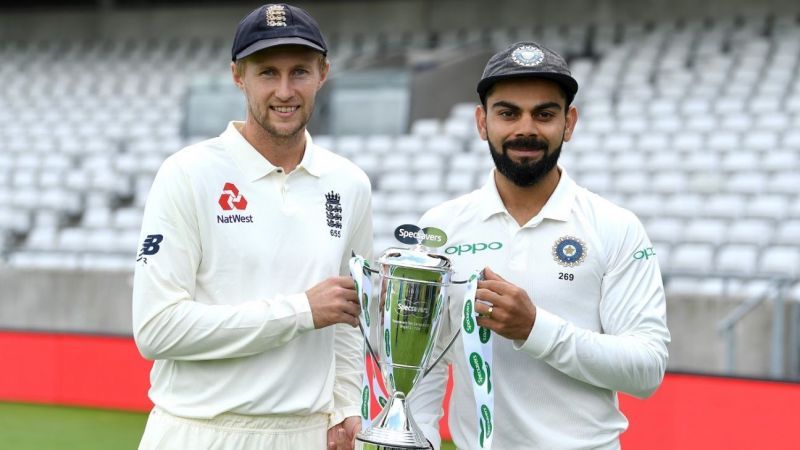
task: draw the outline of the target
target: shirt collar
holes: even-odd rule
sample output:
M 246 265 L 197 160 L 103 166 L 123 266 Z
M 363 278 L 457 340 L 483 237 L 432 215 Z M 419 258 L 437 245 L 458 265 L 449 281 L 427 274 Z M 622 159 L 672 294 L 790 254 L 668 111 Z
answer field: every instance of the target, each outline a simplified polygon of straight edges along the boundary
M 244 138 L 240 131 L 244 123 L 239 121 L 231 121 L 224 132 L 220 136 L 225 144 L 225 148 L 232 157 L 239 168 L 245 175 L 249 181 L 254 181 L 267 175 L 279 169 L 265 158 Z M 305 131 L 306 144 L 302 159 L 296 169 L 304 170 L 313 176 L 319 177 L 322 172 L 311 136 Z
M 549 219 L 561 221 L 567 221 L 571 212 L 575 197 L 577 186 L 565 169 L 559 166 L 561 174 L 558 184 L 548 200 L 540 212 L 530 222 L 539 222 L 544 219 Z M 509 214 L 500 196 L 495 181 L 495 169 L 492 169 L 489 178 L 484 186 L 480 189 L 480 201 L 478 207 L 480 211 L 480 218 L 485 221 L 496 214 L 504 213 Z

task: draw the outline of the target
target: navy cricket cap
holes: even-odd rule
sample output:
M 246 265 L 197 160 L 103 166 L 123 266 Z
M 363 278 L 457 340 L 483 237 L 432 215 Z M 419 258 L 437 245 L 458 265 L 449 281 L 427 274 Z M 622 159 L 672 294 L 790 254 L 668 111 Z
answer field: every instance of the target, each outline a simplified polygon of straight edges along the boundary
M 559 84 L 563 89 L 567 98 L 567 104 L 571 103 L 578 89 L 578 83 L 572 76 L 565 60 L 557 53 L 534 42 L 527 41 L 516 43 L 492 56 L 487 63 L 481 78 L 477 86 L 477 91 L 482 102 L 485 103 L 487 93 L 495 83 L 504 79 L 530 77 L 549 79 Z
M 318 25 L 312 16 L 301 8 L 286 4 L 267 4 L 256 9 L 246 16 L 238 25 L 232 47 L 232 60 L 236 61 L 266 48 L 281 45 L 300 45 L 308 47 L 327 55 L 327 45 Z

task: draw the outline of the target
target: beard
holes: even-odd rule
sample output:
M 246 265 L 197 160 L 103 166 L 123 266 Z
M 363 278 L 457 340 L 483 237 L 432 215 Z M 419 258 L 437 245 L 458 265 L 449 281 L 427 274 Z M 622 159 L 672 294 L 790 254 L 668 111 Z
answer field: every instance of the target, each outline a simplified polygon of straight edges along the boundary
M 505 141 L 502 145 L 502 152 L 498 152 L 491 142 L 487 140 L 493 160 L 498 171 L 516 185 L 520 187 L 527 187 L 535 185 L 557 165 L 563 143 L 563 140 L 556 149 L 550 151 L 547 142 L 533 137 L 521 138 Z M 545 151 L 543 158 L 536 160 L 530 160 L 530 158 L 524 158 L 519 162 L 512 160 L 508 154 L 508 148 L 525 148 Z
M 263 115 L 256 114 L 257 109 L 250 107 L 250 113 L 255 120 L 267 134 L 274 138 L 281 139 L 293 138 L 304 132 L 306 127 L 310 121 L 311 117 L 310 113 L 302 117 L 296 125 L 288 129 L 279 126 L 268 118 L 269 113 L 268 111 Z

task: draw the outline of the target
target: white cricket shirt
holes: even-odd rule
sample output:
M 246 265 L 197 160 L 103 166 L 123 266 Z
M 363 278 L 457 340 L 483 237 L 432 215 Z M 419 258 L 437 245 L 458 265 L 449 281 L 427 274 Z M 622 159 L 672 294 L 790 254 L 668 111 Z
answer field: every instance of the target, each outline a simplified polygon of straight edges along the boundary
M 347 275 L 351 250 L 370 258 L 372 250 L 371 196 L 369 178 L 352 163 L 314 144 L 307 133 L 304 156 L 295 170 L 288 174 L 268 162 L 240 134 L 241 123 L 232 122 L 220 136 L 185 148 L 168 158 L 157 173 L 147 201 L 142 228 L 142 244 L 135 271 L 133 295 L 133 330 L 137 345 L 144 356 L 155 361 L 151 374 L 150 398 L 158 406 L 176 416 L 205 419 L 226 412 L 248 415 L 331 413 L 332 424 L 348 416 L 359 416 L 362 339 L 357 329 L 344 325 L 315 330 L 305 291 L 329 276 Z
M 512 341 L 493 334 L 493 381 L 495 400 L 493 450 L 544 449 L 618 449 L 619 435 L 628 425 L 617 405 L 617 390 L 641 397 L 649 396 L 660 384 L 667 364 L 667 347 L 670 337 L 666 324 L 665 299 L 659 268 L 651 243 L 635 215 L 580 187 L 561 169 L 561 180 L 541 212 L 522 227 L 509 215 L 496 189 L 493 171 L 485 187 L 429 210 L 418 225 L 442 228 L 449 238 L 443 252 L 452 260 L 455 271 L 454 280 L 465 280 L 472 271 L 487 266 L 512 283 L 525 289 L 537 308 L 536 321 L 527 341 Z M 458 449 L 478 449 L 478 432 L 471 381 L 471 369 L 465 362 L 460 338 L 446 356 L 454 365 L 454 391 L 451 399 L 449 426 Z M 445 364 L 440 364 L 412 393 L 411 403 L 415 419 L 438 449 L 439 439 L 437 428 L 446 377 Z M 464 285 L 454 285 L 450 292 L 449 317 L 445 317 L 442 339 L 451 336 L 461 320 Z

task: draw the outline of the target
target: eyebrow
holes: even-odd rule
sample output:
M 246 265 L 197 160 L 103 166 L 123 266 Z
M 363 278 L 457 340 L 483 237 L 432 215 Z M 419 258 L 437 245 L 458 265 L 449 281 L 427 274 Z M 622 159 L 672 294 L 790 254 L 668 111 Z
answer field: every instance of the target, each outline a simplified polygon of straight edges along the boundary
M 535 111 L 539 111 L 552 108 L 561 109 L 562 105 L 557 102 L 548 102 L 537 105 L 532 109 Z M 505 101 L 501 100 L 492 104 L 492 108 L 507 108 L 517 110 L 522 110 L 519 106 L 512 103 Z

